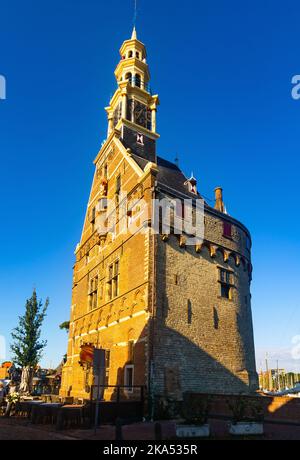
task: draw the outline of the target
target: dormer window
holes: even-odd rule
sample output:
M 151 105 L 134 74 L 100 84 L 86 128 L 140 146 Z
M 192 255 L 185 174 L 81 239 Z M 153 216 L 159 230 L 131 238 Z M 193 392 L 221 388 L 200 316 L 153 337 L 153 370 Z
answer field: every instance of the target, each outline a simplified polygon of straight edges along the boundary
M 143 135 L 138 133 L 137 136 L 137 144 L 144 146 L 144 137 Z
M 191 178 L 186 181 L 185 184 L 188 188 L 189 192 L 194 193 L 192 194 L 197 194 L 197 181 L 192 174 Z

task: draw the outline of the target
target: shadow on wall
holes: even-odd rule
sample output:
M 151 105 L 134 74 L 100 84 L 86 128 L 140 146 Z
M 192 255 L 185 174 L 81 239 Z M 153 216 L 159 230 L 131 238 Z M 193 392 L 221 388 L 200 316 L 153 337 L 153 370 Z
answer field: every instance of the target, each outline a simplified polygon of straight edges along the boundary
M 186 337 L 160 323 L 159 321 L 153 320 L 153 326 L 155 338 L 155 351 L 153 379 L 153 386 L 154 394 L 162 396 L 170 399 L 181 400 L 184 392 L 188 392 L 236 394 L 242 393 L 249 394 L 250 390 L 247 382 L 248 378 L 248 373 L 244 374 L 241 370 L 241 378 L 236 375 Z M 243 374 L 245 379 L 242 379 Z
M 154 338 L 153 348 L 154 352 L 154 393 L 171 398 L 180 399 L 184 391 L 223 394 L 248 394 L 258 389 L 258 379 L 255 367 L 255 359 L 251 311 L 250 305 L 243 305 L 244 296 L 235 291 L 236 302 L 218 298 L 218 280 L 217 275 L 219 266 L 237 272 L 237 284 L 248 282 L 247 273 L 242 266 L 236 267 L 233 259 L 225 263 L 218 251 L 213 259 L 206 247 L 198 255 L 193 248 L 180 248 L 176 236 L 171 236 L 167 243 L 162 243 L 159 238 L 157 259 L 159 263 L 157 274 L 158 295 L 156 300 L 157 306 L 156 315 L 151 324 Z

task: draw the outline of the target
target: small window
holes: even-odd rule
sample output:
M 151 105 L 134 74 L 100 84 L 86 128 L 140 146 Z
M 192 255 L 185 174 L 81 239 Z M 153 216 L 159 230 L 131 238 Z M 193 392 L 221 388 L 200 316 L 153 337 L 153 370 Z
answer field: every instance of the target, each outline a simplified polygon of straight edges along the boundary
M 227 238 L 232 238 L 232 224 L 228 222 L 223 222 L 223 236 Z
M 129 51 L 128 56 L 128 58 L 132 58 L 133 56 L 133 51 Z
M 140 59 L 140 53 L 138 52 L 136 52 L 136 58 L 139 59 Z
M 104 167 L 104 178 L 107 179 L 108 175 L 108 168 L 107 163 Z
M 111 300 L 119 295 L 119 261 L 116 261 L 115 263 L 109 266 L 108 274 L 107 289 L 107 294 L 108 300 Z
M 90 211 L 89 215 L 89 219 L 90 223 L 94 224 L 95 223 L 96 215 L 96 209 L 94 206 Z
M 107 198 L 103 198 L 98 201 L 98 211 L 101 212 L 106 211 L 108 207 L 108 205 Z
M 227 285 L 223 285 L 222 283 L 221 288 L 221 297 L 224 298 L 229 299 L 230 301 L 231 297 L 231 287 Z
M 227 284 L 231 284 L 231 274 L 232 276 L 231 272 L 228 271 L 223 269 L 220 269 L 220 281 Z
M 134 366 L 132 365 L 126 365 L 125 368 L 124 379 L 125 391 L 131 393 L 133 392 L 134 378 Z
M 90 280 L 89 291 L 89 310 L 92 310 L 97 308 L 98 304 L 98 276 L 96 276 L 96 277 Z
M 116 188 L 115 192 L 117 196 L 118 195 L 119 196 L 121 192 L 121 175 L 118 175 L 116 179 Z
M 233 277 L 233 273 L 227 270 L 220 268 L 219 267 L 219 272 L 220 292 L 220 296 L 225 299 L 232 300 Z

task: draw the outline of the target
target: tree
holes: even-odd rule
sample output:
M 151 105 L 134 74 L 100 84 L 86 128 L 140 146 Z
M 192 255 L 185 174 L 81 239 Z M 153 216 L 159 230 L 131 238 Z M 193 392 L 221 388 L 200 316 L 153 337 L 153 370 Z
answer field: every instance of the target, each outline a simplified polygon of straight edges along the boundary
M 61 330 L 66 330 L 66 332 L 69 332 L 70 326 L 70 321 L 66 321 L 64 322 L 59 326 Z
M 14 342 L 10 347 L 14 357 L 14 362 L 22 368 L 22 373 L 20 391 L 23 393 L 30 393 L 32 386 L 33 372 L 40 360 L 43 350 L 46 346 L 48 342 L 40 340 L 41 333 L 41 329 L 49 303 L 48 297 L 44 305 L 40 299 L 38 302 L 36 291 L 34 290 L 31 298 L 26 301 L 25 312 L 24 316 L 19 317 L 19 324 L 17 328 L 15 328 L 11 334 Z
M 59 327 L 61 330 L 65 330 L 68 334 L 69 333 L 70 327 L 70 321 L 66 321 L 62 323 L 59 326 Z M 65 364 L 67 360 L 67 354 L 65 354 L 63 358 L 63 363 Z

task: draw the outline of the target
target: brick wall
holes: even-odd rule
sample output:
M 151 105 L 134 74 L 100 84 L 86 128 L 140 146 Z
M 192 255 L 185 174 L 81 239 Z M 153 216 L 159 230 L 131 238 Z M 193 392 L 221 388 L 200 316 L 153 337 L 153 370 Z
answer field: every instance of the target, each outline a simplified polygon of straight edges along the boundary
M 265 421 L 280 422 L 285 422 L 300 423 L 300 398 L 268 396 L 258 394 L 253 396 L 243 396 L 249 403 L 253 402 L 261 404 L 264 410 Z M 210 415 L 226 417 L 230 419 L 232 415 L 227 402 L 234 403 L 238 396 L 234 395 L 224 395 L 220 394 L 216 395 L 202 394 L 204 398 L 210 397 L 211 399 Z
M 165 243 L 158 236 L 157 277 L 157 308 L 154 329 L 155 351 L 154 363 L 155 371 L 155 391 L 160 394 L 166 394 L 170 397 L 178 398 L 183 391 L 207 391 L 219 393 L 246 392 L 257 388 L 257 377 L 255 365 L 249 274 L 246 264 L 238 264 L 232 255 L 225 263 L 223 251 L 217 250 L 213 258 L 208 247 L 204 246 L 199 254 L 193 246 L 179 247 L 178 236 L 172 235 Z M 226 247 L 249 259 L 250 255 L 246 250 L 246 233 L 243 227 L 233 226 L 233 240 L 228 240 L 223 237 L 222 219 L 206 213 L 205 222 L 205 238 L 222 248 Z M 232 300 L 220 298 L 219 267 L 231 270 L 234 275 L 234 286 Z

